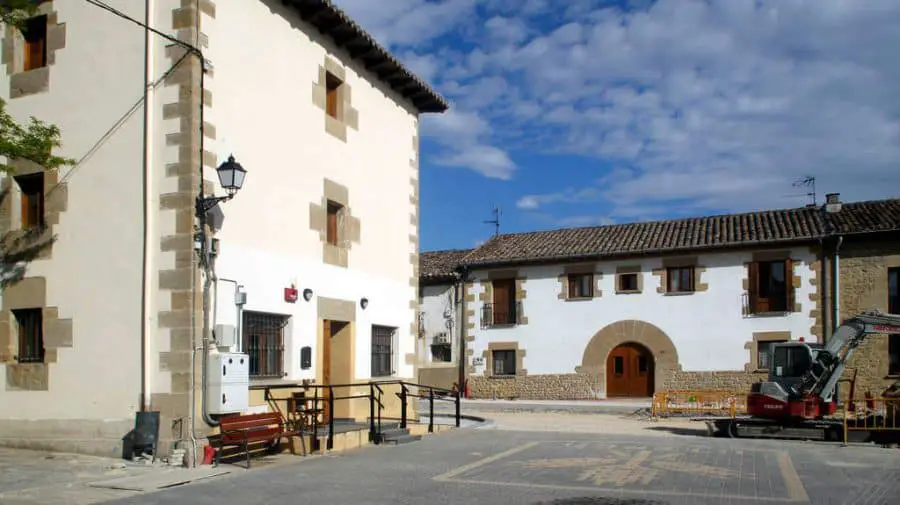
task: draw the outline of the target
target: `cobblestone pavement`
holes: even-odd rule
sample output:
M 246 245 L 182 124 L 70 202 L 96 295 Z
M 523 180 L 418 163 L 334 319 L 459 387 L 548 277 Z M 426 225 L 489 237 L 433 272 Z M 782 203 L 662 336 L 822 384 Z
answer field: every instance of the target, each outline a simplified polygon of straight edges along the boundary
M 528 432 L 501 430 L 463 430 L 449 432 L 407 445 L 372 447 L 325 457 L 308 458 L 273 467 L 236 472 L 229 476 L 114 502 L 118 504 L 225 504 L 314 503 L 318 505 L 374 504 L 645 505 L 674 504 L 694 505 L 810 503 L 815 504 L 865 505 L 894 504 L 900 493 L 900 451 L 869 446 L 841 447 L 837 445 L 782 441 L 718 439 L 688 436 L 646 436 L 633 434 Z

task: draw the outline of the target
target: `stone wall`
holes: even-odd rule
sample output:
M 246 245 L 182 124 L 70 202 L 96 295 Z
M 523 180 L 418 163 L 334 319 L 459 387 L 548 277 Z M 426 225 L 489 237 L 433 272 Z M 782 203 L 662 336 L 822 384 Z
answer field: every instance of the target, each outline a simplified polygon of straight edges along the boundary
M 556 400 L 590 400 L 597 399 L 598 395 L 594 392 L 600 388 L 592 387 L 591 375 L 573 373 L 566 374 L 528 375 L 505 377 L 489 377 L 473 375 L 468 378 L 471 398 L 480 399 Z
M 728 391 L 740 393 L 749 393 L 751 384 L 767 378 L 767 372 L 723 371 L 696 372 L 678 371 L 667 378 L 664 384 L 664 390 L 707 390 Z
M 856 241 L 846 240 L 842 246 L 839 259 L 840 275 L 839 295 L 841 320 L 851 317 L 864 310 L 875 309 L 887 312 L 888 296 L 888 267 L 900 267 L 900 239 L 896 238 L 892 240 L 868 241 Z M 861 398 L 867 390 L 877 396 L 900 376 L 888 377 L 888 335 L 870 335 L 857 349 L 849 362 L 842 379 L 850 380 L 856 372 L 856 397 Z M 842 401 L 848 398 L 849 384 L 842 382 L 839 386 L 839 397 Z

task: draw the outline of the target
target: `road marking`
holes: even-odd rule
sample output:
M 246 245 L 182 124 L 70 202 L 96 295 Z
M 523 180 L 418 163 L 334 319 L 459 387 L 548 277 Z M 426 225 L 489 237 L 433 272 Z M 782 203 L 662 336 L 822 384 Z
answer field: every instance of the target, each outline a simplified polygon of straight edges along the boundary
M 789 497 L 794 501 L 808 502 L 809 498 L 801 479 L 793 464 L 789 454 L 784 451 L 778 452 L 778 465 L 787 488 Z
M 524 451 L 539 444 L 537 441 L 533 441 L 494 455 L 457 468 L 449 472 L 434 477 L 433 480 L 440 481 L 447 481 L 455 476 L 490 463 L 507 457 L 514 454 Z

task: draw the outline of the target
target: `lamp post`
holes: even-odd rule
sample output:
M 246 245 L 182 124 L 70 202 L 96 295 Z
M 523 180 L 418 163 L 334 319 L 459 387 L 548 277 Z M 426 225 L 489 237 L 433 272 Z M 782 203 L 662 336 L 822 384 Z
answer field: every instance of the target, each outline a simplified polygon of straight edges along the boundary
M 211 343 L 209 318 L 210 312 L 210 290 L 213 279 L 213 269 L 210 259 L 210 247 L 207 235 L 207 213 L 221 202 L 230 200 L 242 186 L 247 171 L 230 155 L 227 160 L 216 168 L 220 184 L 227 194 L 223 196 L 203 196 L 202 184 L 195 203 L 195 213 L 199 223 L 198 235 L 200 263 L 205 273 L 202 292 L 202 335 L 201 396 L 201 409 L 203 420 L 208 426 L 217 426 L 218 422 L 210 417 L 207 408 L 206 400 L 207 384 L 207 363 L 210 341 Z

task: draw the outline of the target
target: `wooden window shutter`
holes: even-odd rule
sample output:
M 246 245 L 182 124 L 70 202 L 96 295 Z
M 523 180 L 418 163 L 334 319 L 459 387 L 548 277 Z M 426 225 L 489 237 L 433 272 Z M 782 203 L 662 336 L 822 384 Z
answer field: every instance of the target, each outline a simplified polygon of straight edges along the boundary
M 752 262 L 748 264 L 748 309 L 751 314 L 758 312 L 759 302 L 759 271 L 757 262 Z
M 785 312 L 794 312 L 794 299 L 795 287 L 793 284 L 793 268 L 791 259 L 785 259 L 784 263 L 785 267 L 785 297 L 786 303 Z

